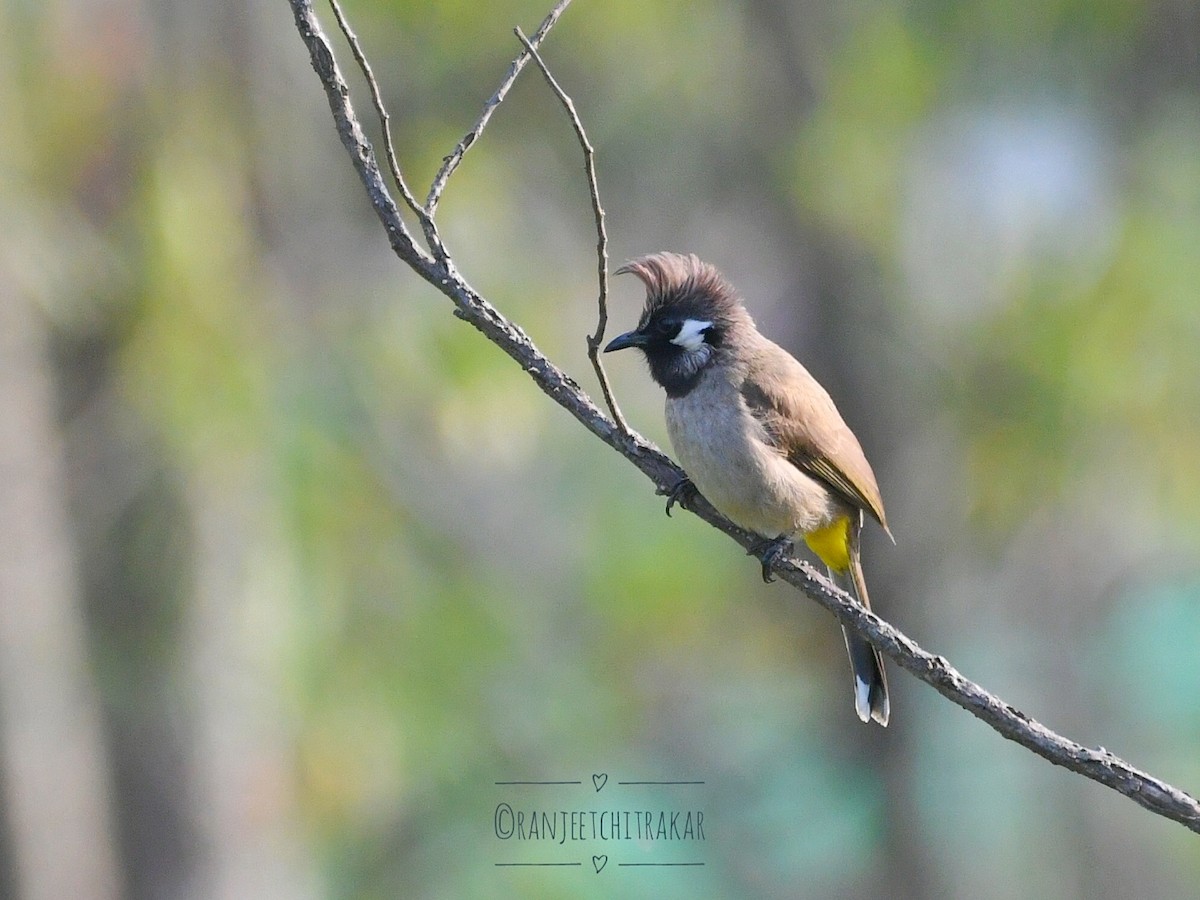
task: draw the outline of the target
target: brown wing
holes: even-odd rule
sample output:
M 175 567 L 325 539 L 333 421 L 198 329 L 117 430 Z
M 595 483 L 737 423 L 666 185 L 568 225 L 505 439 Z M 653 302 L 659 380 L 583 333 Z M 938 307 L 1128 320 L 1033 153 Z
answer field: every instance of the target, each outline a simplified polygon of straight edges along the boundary
M 740 392 L 750 411 L 764 426 L 774 443 L 794 465 L 825 483 L 852 505 L 870 513 L 890 535 L 882 500 L 874 474 L 857 439 L 841 417 L 829 395 L 802 365 L 776 345 L 768 343 L 753 355 Z

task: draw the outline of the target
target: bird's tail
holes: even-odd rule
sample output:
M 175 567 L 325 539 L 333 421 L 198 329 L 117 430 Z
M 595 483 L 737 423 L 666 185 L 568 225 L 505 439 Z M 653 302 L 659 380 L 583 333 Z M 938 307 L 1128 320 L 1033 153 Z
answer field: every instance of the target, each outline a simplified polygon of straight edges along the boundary
M 859 718 L 865 723 L 873 720 L 883 726 L 888 724 L 890 709 L 887 684 L 881 653 L 869 643 L 851 631 L 842 628 L 854 678 L 855 706 Z M 871 607 L 863 575 L 857 545 L 851 547 L 849 568 L 839 573 L 830 569 L 830 575 L 835 584 L 857 599 L 866 609 Z

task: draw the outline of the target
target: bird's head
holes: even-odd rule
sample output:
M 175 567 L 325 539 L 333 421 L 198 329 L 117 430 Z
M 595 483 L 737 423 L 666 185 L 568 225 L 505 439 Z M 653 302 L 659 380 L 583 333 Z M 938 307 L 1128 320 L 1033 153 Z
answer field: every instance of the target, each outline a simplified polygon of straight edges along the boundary
M 639 258 L 618 269 L 616 274 L 633 273 L 644 283 L 647 293 L 644 309 L 636 329 L 616 337 L 605 348 L 605 353 L 635 346 L 645 354 L 653 378 L 673 397 L 682 396 L 695 387 L 707 367 L 720 359 L 741 326 L 753 326 L 733 287 L 715 267 L 694 256 L 663 252 Z

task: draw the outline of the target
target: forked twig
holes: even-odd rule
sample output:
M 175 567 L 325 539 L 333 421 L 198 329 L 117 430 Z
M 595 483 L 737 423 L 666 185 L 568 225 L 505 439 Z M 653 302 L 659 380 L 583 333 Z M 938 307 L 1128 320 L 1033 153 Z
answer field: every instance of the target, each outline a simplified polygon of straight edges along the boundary
M 385 107 L 381 93 L 369 62 L 356 35 L 344 14 L 338 0 L 328 0 L 335 18 L 367 83 L 380 123 L 386 158 L 392 178 L 404 201 L 418 218 L 430 250 L 439 261 L 445 264 L 449 258 L 431 214 L 418 202 L 408 186 L 398 162 L 390 129 L 390 117 Z
M 450 155 L 446 156 L 431 185 L 425 208 L 429 216 L 433 217 L 449 179 L 467 151 L 480 137 L 492 114 L 504 99 L 515 80 L 530 59 L 529 50 L 523 50 L 511 64 L 507 73 L 499 88 L 485 104 L 479 117 L 472 128 L 458 143 Z M 559 0 L 538 27 L 531 40 L 533 47 L 538 46 L 572 0 Z
M 378 166 L 377 160 L 350 101 L 350 89 L 341 72 L 329 41 L 313 8 L 312 0 L 290 0 L 297 29 L 309 50 L 310 61 L 322 84 L 339 138 L 350 156 L 372 206 L 388 235 L 389 243 L 395 253 L 406 263 L 418 271 L 429 271 L 431 276 L 445 268 L 439 265 L 415 243 Z
M 607 323 L 608 269 L 607 233 L 605 223 L 605 214 L 600 201 L 594 158 L 594 150 L 572 100 L 553 76 L 535 47 L 518 27 L 513 31 L 530 53 L 545 79 L 560 101 L 568 115 L 582 149 L 597 233 L 597 264 L 599 289 L 598 302 L 598 321 L 595 334 L 587 337 L 588 355 L 598 378 L 603 395 L 614 420 L 623 433 L 629 434 L 629 429 L 619 409 L 599 356 Z

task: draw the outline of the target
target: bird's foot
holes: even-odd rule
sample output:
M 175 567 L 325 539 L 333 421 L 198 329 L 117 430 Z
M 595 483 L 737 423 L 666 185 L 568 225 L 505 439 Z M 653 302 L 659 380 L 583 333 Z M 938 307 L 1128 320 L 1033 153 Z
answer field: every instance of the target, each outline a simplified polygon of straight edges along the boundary
M 672 508 L 677 503 L 687 509 L 699 492 L 694 484 L 687 476 L 682 476 L 673 487 L 664 492 L 667 497 L 666 514 L 670 517 Z
M 756 544 L 750 549 L 749 554 L 758 557 L 762 566 L 762 578 L 765 583 L 773 583 L 775 579 L 771 572 L 772 568 L 780 559 L 791 555 L 794 547 L 793 541 L 785 535 L 772 539 L 766 539 Z

